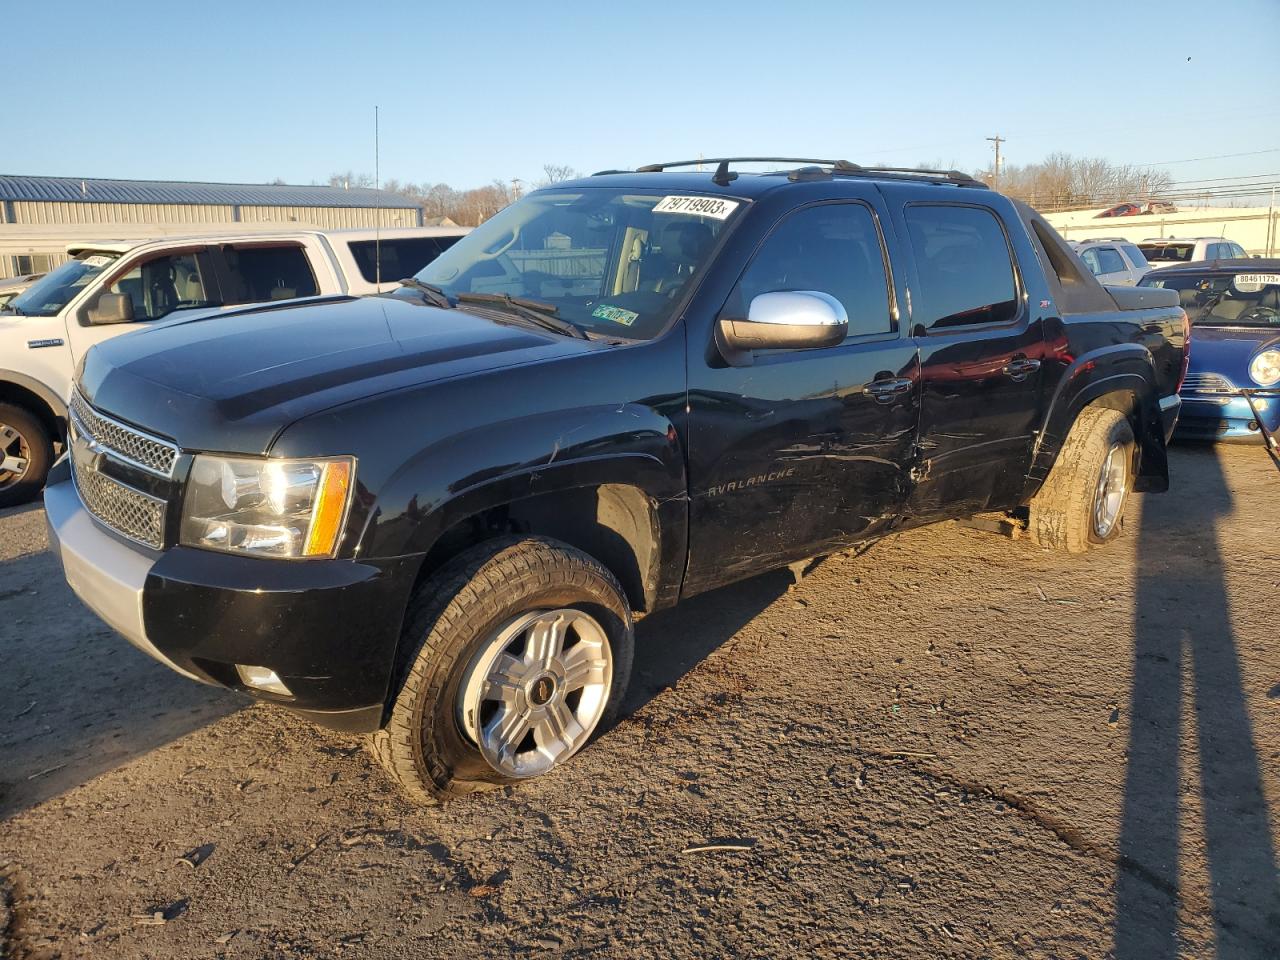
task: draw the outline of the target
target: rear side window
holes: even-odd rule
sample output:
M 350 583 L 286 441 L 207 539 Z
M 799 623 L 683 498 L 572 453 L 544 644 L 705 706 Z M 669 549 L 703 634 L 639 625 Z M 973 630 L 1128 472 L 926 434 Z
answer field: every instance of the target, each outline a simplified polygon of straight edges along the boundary
M 226 304 L 252 303 L 318 295 L 318 286 L 304 249 L 296 245 L 262 246 L 223 247 L 225 270 L 223 299 Z
M 860 203 L 836 203 L 806 207 L 790 215 L 770 233 L 741 278 L 730 307 L 745 316 L 753 297 L 764 293 L 783 291 L 819 291 L 838 299 L 845 308 L 849 319 L 849 337 L 886 333 L 893 329 L 882 249 L 878 229 L 870 210 Z
M 1018 312 L 1015 274 L 1006 237 L 1000 224 L 989 210 L 973 207 L 912 204 L 905 209 L 905 217 L 921 286 L 913 303 L 913 316 L 916 322 L 930 328 L 1006 323 L 1014 319 Z
M 1115 248 L 1098 248 L 1096 252 L 1100 268 L 1099 273 L 1106 274 L 1127 271 L 1127 266 Z
M 349 242 L 349 247 L 362 277 L 368 283 L 378 283 L 379 275 L 377 260 L 381 257 L 381 282 L 394 282 L 414 275 L 461 238 L 454 236 L 382 239 L 380 243 L 374 240 Z
M 1149 265 L 1141 249 L 1132 244 L 1127 244 L 1120 247 L 1128 257 L 1134 268 L 1140 270 L 1145 270 Z

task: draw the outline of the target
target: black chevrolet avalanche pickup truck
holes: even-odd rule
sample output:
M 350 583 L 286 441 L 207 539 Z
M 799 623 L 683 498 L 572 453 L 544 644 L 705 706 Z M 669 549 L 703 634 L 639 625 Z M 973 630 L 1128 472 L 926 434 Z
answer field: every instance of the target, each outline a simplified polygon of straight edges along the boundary
M 1168 488 L 1166 444 L 1176 420 L 1190 334 L 1175 291 L 1103 288 L 1037 213 L 962 174 L 785 159 L 769 173 L 747 173 L 739 161 L 659 165 L 561 183 L 527 195 L 475 230 L 390 296 L 261 306 L 115 338 L 86 354 L 70 405 L 70 443 L 44 494 L 52 542 L 75 593 L 132 643 L 184 675 L 287 706 L 331 728 L 371 733 L 371 749 L 410 795 L 433 801 L 544 774 L 574 755 L 620 705 L 633 661 L 633 619 L 705 590 L 910 527 L 984 513 L 1004 513 L 1041 546 L 1080 552 L 1117 536 L 1128 492 Z

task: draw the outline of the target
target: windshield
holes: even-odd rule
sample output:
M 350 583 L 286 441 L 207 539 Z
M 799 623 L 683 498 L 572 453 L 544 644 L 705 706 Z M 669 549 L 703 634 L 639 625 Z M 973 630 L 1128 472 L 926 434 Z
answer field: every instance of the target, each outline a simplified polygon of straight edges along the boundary
M 1145 278 L 1140 285 L 1178 290 L 1181 303 L 1193 325 L 1208 327 L 1248 327 L 1280 329 L 1280 274 L 1242 272 L 1235 274 L 1196 274 L 1162 278 L 1158 276 Z
M 718 241 L 746 203 L 737 199 L 709 196 L 678 196 L 590 187 L 573 191 L 549 190 L 533 193 L 508 207 L 461 240 L 416 275 L 418 280 L 437 286 L 455 301 L 461 293 L 509 296 L 556 307 L 557 315 L 591 334 L 613 339 L 652 339 L 667 327 L 682 297 L 701 276 Z M 483 313 L 502 306 L 463 301 L 462 307 Z
M 1138 246 L 1148 261 L 1166 261 L 1187 262 L 1191 261 L 1194 250 L 1194 244 L 1143 244 Z
M 54 316 L 98 275 L 120 256 L 115 253 L 93 253 L 69 261 L 57 267 L 10 302 L 6 308 L 31 316 Z

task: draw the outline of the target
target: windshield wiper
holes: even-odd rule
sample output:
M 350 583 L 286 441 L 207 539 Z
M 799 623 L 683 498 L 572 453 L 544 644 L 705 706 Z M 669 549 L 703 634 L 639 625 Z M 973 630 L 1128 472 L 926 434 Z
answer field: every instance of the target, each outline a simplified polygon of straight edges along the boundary
M 461 293 L 457 297 L 460 302 L 472 302 L 498 305 L 542 328 L 568 336 L 583 339 L 591 339 L 581 326 L 558 316 L 558 306 L 540 301 L 513 297 L 509 294 Z
M 454 305 L 445 292 L 440 287 L 418 280 L 415 276 L 399 280 L 401 286 L 407 286 L 418 291 L 423 294 L 423 298 L 431 305 L 445 309 L 451 309 Z

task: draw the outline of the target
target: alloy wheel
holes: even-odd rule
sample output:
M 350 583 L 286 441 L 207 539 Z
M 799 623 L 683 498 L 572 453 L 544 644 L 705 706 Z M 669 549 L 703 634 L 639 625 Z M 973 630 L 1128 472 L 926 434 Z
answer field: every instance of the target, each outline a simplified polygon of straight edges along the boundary
M 545 773 L 581 748 L 594 730 L 607 706 L 612 680 L 612 654 L 607 633 L 594 617 L 578 609 L 563 608 L 524 614 L 507 623 L 488 637 L 464 673 L 457 700 L 458 721 L 463 731 L 477 745 L 486 762 L 499 773 L 510 778 L 527 778 Z

